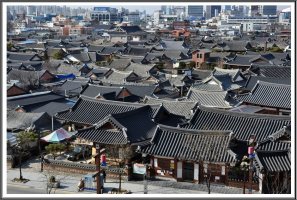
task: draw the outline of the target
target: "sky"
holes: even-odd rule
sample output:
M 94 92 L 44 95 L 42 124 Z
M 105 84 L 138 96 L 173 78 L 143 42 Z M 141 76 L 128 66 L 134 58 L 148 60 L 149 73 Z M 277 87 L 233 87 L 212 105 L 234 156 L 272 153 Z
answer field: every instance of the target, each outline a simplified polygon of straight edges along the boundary
M 102 6 L 103 7 L 105 6 L 109 7 L 113 7 L 119 9 L 122 7 L 123 7 L 130 10 L 128 11 L 133 11 L 137 10 L 141 11 L 146 10 L 147 14 L 152 14 L 154 11 L 159 10 L 161 9 L 161 5 L 128 5 L 123 4 L 122 6 L 118 5 L 98 5 L 98 7 Z M 277 8 L 279 10 L 281 10 L 290 7 L 288 6 L 278 5 Z M 88 6 L 79 6 L 81 7 L 88 8 L 92 8 L 96 6 L 97 5 L 92 6 L 86 5 Z M 70 6 L 73 7 L 80 7 L 78 6 Z M 166 5 L 166 3 L 163 4 Z

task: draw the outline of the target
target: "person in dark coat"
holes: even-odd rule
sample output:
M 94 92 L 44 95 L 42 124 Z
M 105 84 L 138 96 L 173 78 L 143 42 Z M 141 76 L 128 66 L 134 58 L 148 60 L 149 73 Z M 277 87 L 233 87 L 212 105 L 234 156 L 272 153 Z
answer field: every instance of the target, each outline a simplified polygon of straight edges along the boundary
M 102 171 L 104 183 L 106 183 L 106 174 L 105 170 Z

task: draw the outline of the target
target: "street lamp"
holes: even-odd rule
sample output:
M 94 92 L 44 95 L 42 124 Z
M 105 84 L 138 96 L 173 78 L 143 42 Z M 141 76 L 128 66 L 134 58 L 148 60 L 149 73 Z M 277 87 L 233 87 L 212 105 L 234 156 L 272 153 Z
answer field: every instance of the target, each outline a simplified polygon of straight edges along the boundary
M 147 165 L 144 160 L 145 157 L 146 159 L 147 154 L 146 153 L 142 153 L 143 161 L 145 167 L 144 178 L 144 194 L 147 194 L 148 193 L 148 189 L 147 174 Z
M 246 179 L 245 181 L 246 177 L 246 172 L 248 169 L 249 165 L 247 156 L 244 156 L 240 165 L 241 169 L 242 169 L 244 174 L 243 183 L 243 194 L 245 194 L 245 183 Z

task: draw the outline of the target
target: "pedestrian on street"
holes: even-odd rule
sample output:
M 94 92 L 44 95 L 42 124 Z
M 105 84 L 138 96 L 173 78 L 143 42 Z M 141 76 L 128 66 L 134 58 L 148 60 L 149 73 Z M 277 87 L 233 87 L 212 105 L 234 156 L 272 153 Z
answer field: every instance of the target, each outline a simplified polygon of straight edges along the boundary
M 83 191 L 84 189 L 84 180 L 81 178 L 78 184 L 78 191 Z
M 106 174 L 105 170 L 102 171 L 104 183 L 106 183 Z

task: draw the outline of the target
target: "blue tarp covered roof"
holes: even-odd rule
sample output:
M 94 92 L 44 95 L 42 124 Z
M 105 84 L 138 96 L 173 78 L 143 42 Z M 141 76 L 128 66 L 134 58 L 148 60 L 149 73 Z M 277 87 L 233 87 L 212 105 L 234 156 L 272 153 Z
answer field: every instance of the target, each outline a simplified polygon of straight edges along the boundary
M 72 72 L 71 74 L 57 75 L 56 76 L 57 78 L 61 80 L 70 79 L 75 79 L 76 77 Z

